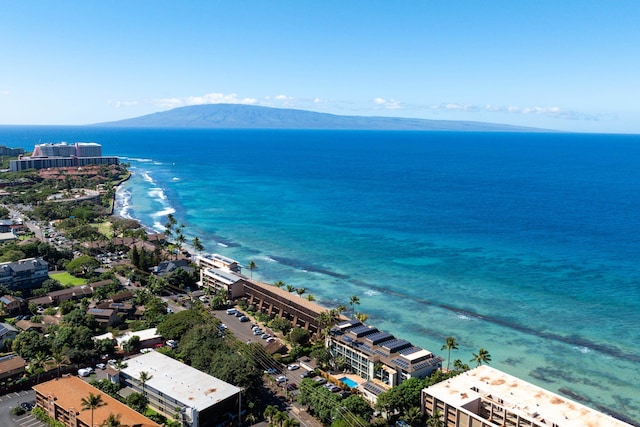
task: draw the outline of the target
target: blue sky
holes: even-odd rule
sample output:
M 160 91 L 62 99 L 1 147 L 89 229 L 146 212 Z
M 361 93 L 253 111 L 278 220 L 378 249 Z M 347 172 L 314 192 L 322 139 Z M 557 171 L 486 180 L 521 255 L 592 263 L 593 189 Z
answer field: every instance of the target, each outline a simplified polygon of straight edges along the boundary
M 432 119 L 485 121 L 572 131 L 640 133 L 640 2 L 636 1 L 328 1 L 105 1 L 0 1 L 0 124 L 84 124 L 116 120 L 198 103 L 233 102 L 303 109 L 345 115 L 401 116 Z

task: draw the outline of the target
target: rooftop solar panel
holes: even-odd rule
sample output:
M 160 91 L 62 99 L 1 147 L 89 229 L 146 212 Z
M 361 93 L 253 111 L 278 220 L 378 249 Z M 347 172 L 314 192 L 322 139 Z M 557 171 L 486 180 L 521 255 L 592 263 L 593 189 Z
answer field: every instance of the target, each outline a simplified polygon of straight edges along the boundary
M 387 341 L 394 338 L 390 333 L 380 331 L 373 334 L 371 334 L 366 337 L 367 341 L 369 341 L 374 345 L 376 345 L 385 341 Z
M 394 353 L 404 348 L 411 346 L 411 343 L 405 340 L 401 339 L 394 339 L 380 344 L 382 347 L 386 348 L 392 353 Z

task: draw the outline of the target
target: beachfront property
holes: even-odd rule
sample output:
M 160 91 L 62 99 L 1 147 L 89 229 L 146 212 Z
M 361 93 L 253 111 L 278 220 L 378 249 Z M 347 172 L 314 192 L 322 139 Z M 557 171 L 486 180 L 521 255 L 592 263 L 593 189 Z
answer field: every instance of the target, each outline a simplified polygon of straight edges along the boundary
M 122 426 L 150 427 L 160 427 L 160 425 L 149 419 L 98 389 L 90 385 L 76 376 L 65 376 L 33 386 L 36 397 L 36 405 L 44 410 L 47 415 L 67 427 L 83 427 L 102 426 L 111 414 L 118 416 Z M 104 404 L 92 410 L 83 409 L 82 400 L 87 398 L 91 394 L 100 396 Z
M 102 156 L 102 150 L 100 145 L 95 143 L 84 143 L 80 142 L 72 144 L 63 143 L 57 144 L 36 144 L 31 157 L 24 157 L 20 156 L 17 160 L 10 160 L 10 171 L 15 172 L 30 169 L 38 169 L 69 167 L 81 167 L 91 165 L 117 165 L 119 161 L 118 157 L 112 156 Z
M 607 415 L 486 365 L 482 365 L 476 368 L 422 390 L 421 401 L 422 412 L 430 417 L 437 409 L 441 414 L 446 427 L 493 427 L 497 426 L 516 427 L 581 427 L 585 426 L 596 427 L 629 427 L 630 425 Z
M 309 330 L 313 334 L 317 333 L 319 329 L 318 317 L 320 313 L 328 311 L 327 308 L 321 306 L 301 296 L 296 295 L 275 286 L 249 280 L 244 280 L 244 292 L 249 304 L 255 307 L 256 311 L 264 313 L 268 315 L 286 319 L 292 322 L 293 326 Z
M 48 263 L 41 258 L 28 258 L 13 262 L 8 262 L 0 263 L 0 285 L 12 290 L 19 290 L 39 287 L 48 277 Z
M 218 291 L 224 291 L 228 300 L 243 297 L 245 293 L 244 284 L 245 277 L 240 273 L 241 269 L 240 264 L 236 261 L 218 254 L 212 255 L 201 255 L 196 258 L 196 263 L 200 269 L 200 287 L 209 289 L 214 293 Z
M 155 351 L 151 351 L 127 360 L 127 367 L 121 370 L 119 374 L 119 382 L 132 392 L 143 393 L 149 400 L 149 407 L 170 419 L 173 419 L 178 412 L 184 427 L 214 427 L 220 425 L 227 425 L 238 416 L 241 399 L 241 389 L 162 354 Z M 143 371 L 150 377 L 143 384 L 140 379 Z
M 24 154 L 25 150 L 22 148 L 10 148 L 3 145 L 0 145 L 0 156 L 4 156 L 15 157 Z
M 326 339 L 326 346 L 334 358 L 341 357 L 345 360 L 349 370 L 367 381 L 361 384 L 359 388 L 366 399 L 375 402 L 378 395 L 410 378 L 425 378 L 436 370 L 441 368 L 443 359 L 426 350 L 416 346 L 405 340 L 396 338 L 389 333 L 381 331 L 372 326 L 368 326 L 357 320 L 352 319 L 341 323 L 332 328 Z

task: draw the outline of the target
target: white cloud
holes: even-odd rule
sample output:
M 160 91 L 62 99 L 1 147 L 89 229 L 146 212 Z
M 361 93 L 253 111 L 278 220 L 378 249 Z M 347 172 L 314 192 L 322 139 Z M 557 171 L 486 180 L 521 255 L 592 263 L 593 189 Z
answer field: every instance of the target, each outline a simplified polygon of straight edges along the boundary
M 170 109 L 185 106 L 211 104 L 217 104 L 221 103 L 230 104 L 256 104 L 259 102 L 254 98 L 238 98 L 237 94 L 210 93 L 202 96 L 192 96 L 180 98 L 165 98 L 152 100 L 151 103 L 160 107 Z
M 0 95 L 7 96 L 11 93 L 7 90 L 0 90 Z
M 139 102 L 137 101 L 118 101 L 108 100 L 108 104 L 111 105 L 115 106 L 116 108 L 127 107 L 135 106 L 139 104 Z
M 372 100 L 374 104 L 381 107 L 385 109 L 401 109 L 402 107 L 401 103 L 395 99 L 391 99 L 387 100 L 383 98 L 377 97 Z
M 283 95 L 276 95 L 274 99 L 281 101 L 291 101 L 295 98 L 289 96 Z
M 445 111 L 450 112 L 454 111 L 465 112 L 491 112 L 512 114 L 533 115 L 540 115 L 552 118 L 568 119 L 573 120 L 598 120 L 598 116 L 569 110 L 565 110 L 557 106 L 542 107 L 536 106 L 532 107 L 508 106 L 498 106 L 490 104 L 482 106 L 460 103 L 441 103 L 443 104 L 433 105 L 429 108 L 434 111 Z

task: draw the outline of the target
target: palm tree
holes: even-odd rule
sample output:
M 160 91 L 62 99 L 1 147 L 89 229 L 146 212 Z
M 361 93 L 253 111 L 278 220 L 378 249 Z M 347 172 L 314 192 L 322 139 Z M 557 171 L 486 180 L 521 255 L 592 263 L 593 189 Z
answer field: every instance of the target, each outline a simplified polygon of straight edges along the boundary
M 367 314 L 358 312 L 358 313 L 355 314 L 355 318 L 361 322 L 364 323 L 369 317 L 369 315 Z
M 36 385 L 39 383 L 40 376 L 44 369 L 45 365 L 49 358 L 46 354 L 40 351 L 41 352 L 36 353 L 34 357 L 33 356 L 30 361 L 30 365 L 32 372 L 37 373 Z
M 306 298 L 308 301 L 312 302 L 316 300 L 316 299 L 313 294 L 308 294 Z
M 113 413 L 110 413 L 108 417 L 104 420 L 100 427 L 123 427 L 121 421 L 120 422 L 121 414 L 114 415 Z
M 411 406 L 406 413 L 405 411 L 404 418 L 409 425 L 420 424 L 422 419 L 422 414 L 420 408 L 415 406 Z
M 300 288 L 296 288 L 295 291 L 298 295 L 298 296 L 302 296 L 302 293 L 303 295 L 306 291 L 306 288 L 302 287 Z
M 265 410 L 263 415 L 267 420 L 269 424 L 270 426 L 272 421 L 272 420 L 277 413 L 279 412 L 278 408 L 274 405 L 268 405 Z
M 442 347 L 441 350 L 448 350 L 447 369 L 447 371 L 449 371 L 450 361 L 450 356 L 451 350 L 457 350 L 458 348 L 458 344 L 456 340 L 453 336 L 448 336 L 445 343 Z
M 145 371 L 141 371 L 139 381 L 141 382 L 142 386 L 142 393 L 145 397 L 146 395 L 145 390 L 145 386 L 146 382 L 150 380 L 153 376 L 149 374 L 149 373 Z
M 283 288 L 286 285 L 284 281 L 280 280 L 279 280 L 275 282 L 274 281 L 273 285 L 279 288 Z
M 247 266 L 251 273 L 250 272 L 250 277 L 252 280 L 252 276 L 253 270 L 258 269 L 258 268 L 257 264 L 253 261 L 250 261 Z
M 114 365 L 114 366 L 118 372 L 128 367 L 128 364 L 126 363 L 121 360 L 117 360 Z
M 480 348 L 478 353 L 476 355 L 474 352 L 472 360 L 470 361 L 475 361 L 477 365 L 475 366 L 479 367 L 482 363 L 486 363 L 488 364 L 491 360 L 491 356 L 489 352 L 483 348 Z
M 358 296 L 356 295 L 354 295 L 350 297 L 349 305 L 350 303 L 352 313 L 354 313 L 355 315 L 354 305 L 360 305 L 360 301 Z
M 435 408 L 432 415 L 429 416 L 427 420 L 427 426 L 430 427 L 444 427 L 445 425 L 444 421 L 442 419 L 443 416 L 441 412 L 436 408 Z
M 90 392 L 88 397 L 82 398 L 81 402 L 82 410 L 91 410 L 91 427 L 93 427 L 94 416 L 94 409 L 105 405 L 106 403 L 102 399 L 102 394 L 95 395 Z
M 287 292 L 291 293 L 291 292 L 295 291 L 296 288 L 292 285 L 288 284 L 290 285 L 286 285 Z
M 60 370 L 61 366 L 66 364 L 70 362 L 68 358 L 65 354 L 60 351 L 55 351 L 52 356 L 51 359 L 54 363 L 57 369 L 57 373 L 59 378 L 60 376 Z
M 192 240 L 192 244 L 194 248 L 198 253 L 199 254 L 205 249 L 203 245 L 198 237 L 196 237 Z

